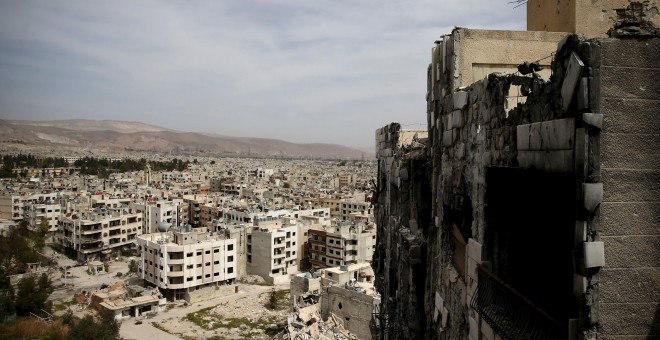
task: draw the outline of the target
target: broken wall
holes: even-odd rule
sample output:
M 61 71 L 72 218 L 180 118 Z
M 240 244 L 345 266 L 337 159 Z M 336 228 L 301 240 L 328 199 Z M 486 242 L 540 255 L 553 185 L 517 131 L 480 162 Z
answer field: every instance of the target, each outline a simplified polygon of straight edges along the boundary
M 584 34 L 587 38 L 607 37 L 607 33 L 617 19 L 616 9 L 626 8 L 633 1 L 627 0 L 559 0 L 555 1 L 539 0 L 528 0 L 527 5 L 527 30 L 534 31 L 567 32 Z M 660 26 L 659 4 L 657 0 L 637 1 L 649 7 L 647 16 L 649 21 L 653 22 L 656 28 Z
M 354 334 L 360 339 L 368 340 L 372 338 L 370 330 L 368 326 L 370 324 L 372 315 L 374 308 L 374 301 L 373 296 L 358 291 L 346 289 L 342 287 L 331 286 L 323 290 L 321 308 L 321 316 L 326 321 L 333 313 L 343 328 Z
M 585 41 L 573 35 L 558 43 L 550 83 L 534 75 L 493 74 L 462 89 L 451 90 L 451 71 L 433 75 L 439 57 L 434 54 L 428 77 L 428 139 L 417 147 L 397 145 L 400 126 L 394 123 L 376 131 L 379 166 L 375 213 L 378 223 L 378 240 L 374 263 L 377 290 L 382 294 L 380 338 L 495 339 L 506 334 L 506 325 L 494 323 L 474 307 L 480 290 L 478 267 L 488 268 L 531 297 L 557 321 L 552 331 L 560 338 L 569 333 L 571 339 L 594 339 L 601 336 L 638 337 L 657 335 L 660 276 L 658 272 L 658 194 L 660 190 L 658 116 L 660 74 L 652 56 L 660 55 L 657 38 Z M 523 88 L 527 100 L 510 111 L 504 108 L 513 85 Z M 537 251 L 547 246 L 561 265 L 542 260 L 542 255 L 529 256 L 525 251 Z M 559 287 L 549 301 L 542 295 L 551 290 L 555 279 Z M 509 251 L 517 256 L 508 255 L 508 236 L 519 242 Z M 554 230 L 545 218 L 561 223 L 561 229 Z M 552 298 L 561 300 L 560 308 L 552 308 Z M 529 229 L 510 229 L 507 221 Z M 552 209 L 559 200 L 560 211 L 552 217 Z M 522 206 L 507 206 L 505 198 Z M 539 208 L 540 217 L 526 211 Z M 506 215 L 493 208 L 506 209 Z

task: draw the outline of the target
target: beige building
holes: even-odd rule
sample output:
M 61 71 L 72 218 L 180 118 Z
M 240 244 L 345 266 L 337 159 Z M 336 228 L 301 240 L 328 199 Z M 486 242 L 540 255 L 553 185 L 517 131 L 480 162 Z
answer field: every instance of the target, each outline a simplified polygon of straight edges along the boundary
M 137 240 L 138 248 L 140 255 L 138 275 L 150 284 L 158 287 L 165 291 L 167 299 L 189 299 L 189 292 L 206 287 L 216 287 L 220 285 L 232 284 L 237 276 L 237 241 L 224 232 L 216 232 L 212 233 L 195 231 L 188 227 L 183 227 L 178 230 L 141 235 Z
M 286 281 L 289 274 L 294 274 L 298 272 L 298 226 L 294 223 L 290 223 L 287 219 L 264 222 L 259 222 L 257 226 L 247 230 L 247 270 L 248 274 L 258 275 L 268 282 L 274 284 L 278 284 Z
M 104 209 L 99 208 L 86 212 L 70 212 L 60 218 L 56 238 L 56 242 L 63 246 L 65 250 L 82 261 L 99 260 L 104 260 L 118 253 L 121 249 L 130 247 L 135 241 L 138 235 L 142 233 L 142 214 L 132 209 L 126 208 Z
M 625 8 L 632 1 L 628 0 L 600 0 L 594 1 L 588 0 L 553 1 L 539 0 L 528 0 L 527 5 L 527 31 L 543 31 L 581 33 L 589 38 L 598 37 L 607 37 L 607 33 L 617 18 L 617 9 Z M 648 15 L 648 18 L 656 27 L 660 27 L 660 15 L 658 15 L 658 0 L 646 1 L 646 8 L 655 8 L 655 15 Z M 638 2 L 643 5 L 642 1 Z
M 310 229 L 308 232 L 308 243 L 310 256 L 309 261 L 312 266 L 317 269 L 322 268 L 353 264 L 361 262 L 370 262 L 374 252 L 376 241 L 376 227 L 372 224 L 367 224 L 348 222 L 342 222 L 341 224 L 323 228 Z

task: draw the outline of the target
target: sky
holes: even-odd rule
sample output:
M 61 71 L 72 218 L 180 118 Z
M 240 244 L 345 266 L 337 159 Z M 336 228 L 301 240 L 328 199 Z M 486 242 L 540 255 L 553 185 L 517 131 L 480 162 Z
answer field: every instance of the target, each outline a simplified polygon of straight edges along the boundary
M 400 0 L 319 1 L 307 0 L 127 1 L 32 1 L 0 0 L 0 119 L 52 120 L 63 119 L 87 119 L 137 121 L 182 131 L 215 133 L 230 136 L 274 138 L 300 143 L 331 143 L 373 149 L 375 129 L 396 121 L 409 128 L 424 128 L 426 124 L 426 72 L 434 41 L 456 27 L 525 30 L 525 6 L 516 7 L 507 0 Z

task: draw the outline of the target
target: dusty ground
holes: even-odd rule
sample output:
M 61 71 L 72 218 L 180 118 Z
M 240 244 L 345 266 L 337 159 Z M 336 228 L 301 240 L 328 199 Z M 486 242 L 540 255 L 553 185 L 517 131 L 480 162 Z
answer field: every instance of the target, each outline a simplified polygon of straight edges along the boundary
M 121 323 L 120 336 L 127 340 L 138 339 L 271 339 L 270 335 L 283 328 L 290 306 L 288 290 L 289 284 L 274 286 L 266 285 L 251 277 L 246 283 L 238 284 L 239 289 L 238 294 L 231 288 L 195 303 L 190 304 L 180 301 L 168 304 L 167 311 L 158 313 L 154 316 L 125 319 Z M 108 285 L 122 280 L 129 284 L 138 284 L 142 281 L 133 275 L 126 276 L 130 258 L 116 259 L 110 263 L 108 273 L 93 275 L 87 273 L 87 266 L 76 266 L 74 261 L 46 247 L 45 253 L 58 261 L 59 266 L 67 268 L 66 278 L 60 270 L 51 270 L 51 278 L 55 290 L 48 299 L 53 303 L 54 316 L 60 316 L 71 310 L 76 316 L 81 318 L 90 313 L 95 313 L 91 308 L 74 302 L 74 295 L 86 291 L 92 291 L 100 288 L 103 284 Z M 265 307 L 273 290 L 279 291 L 278 309 L 270 310 Z M 122 273 L 121 277 L 116 276 L 118 272 Z
M 281 299 L 277 310 L 270 310 L 264 307 L 273 288 L 281 291 L 289 289 L 288 285 L 276 286 L 277 287 L 259 285 L 239 284 L 239 292 L 220 296 L 187 306 L 180 302 L 172 305 L 170 309 L 151 318 L 128 319 L 123 322 L 119 334 L 125 339 L 143 339 L 156 336 L 160 339 L 272 339 L 264 330 L 269 328 L 271 333 L 279 330 L 285 324 L 289 309 L 288 299 Z M 136 324 L 139 319 L 142 323 Z

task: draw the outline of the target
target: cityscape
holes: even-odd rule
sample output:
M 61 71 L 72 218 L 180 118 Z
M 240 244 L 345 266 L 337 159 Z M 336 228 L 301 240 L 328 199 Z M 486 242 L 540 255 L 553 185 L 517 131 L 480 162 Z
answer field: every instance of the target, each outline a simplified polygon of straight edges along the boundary
M 93 115 L 24 113 L 43 104 L 25 105 L 66 90 L 47 89 L 39 99 L 10 90 L 0 96 L 0 228 L 0 339 L 248 339 L 335 340 L 454 339 L 477 340 L 534 339 L 660 339 L 660 64 L 660 4 L 656 1 L 578 1 L 518 0 L 496 6 L 526 12 L 526 25 L 510 27 L 493 9 L 494 27 L 428 26 L 421 24 L 434 21 L 420 5 L 385 5 L 375 11 L 397 27 L 393 12 L 422 26 L 427 50 L 406 51 L 424 56 L 416 66 L 416 101 L 425 104 L 425 113 L 411 119 L 413 112 L 392 114 L 409 97 L 386 94 L 394 89 L 382 81 L 384 101 L 364 111 L 374 115 L 366 125 L 362 114 L 329 116 L 313 90 L 298 88 L 293 73 L 278 83 L 253 84 L 257 89 L 298 90 L 316 100 L 306 117 L 295 110 L 278 115 L 246 100 L 244 114 L 219 113 L 214 119 L 200 101 L 199 116 L 176 117 L 158 103 L 150 108 L 164 109 L 162 119 L 104 114 L 102 107 Z M 204 11 L 263 19 L 298 40 L 274 41 L 273 64 L 284 69 L 282 54 L 296 60 L 305 48 L 311 54 L 316 41 L 294 35 L 288 25 L 319 14 L 313 4 L 242 5 L 199 2 L 186 7 L 137 3 L 135 10 L 156 9 L 184 33 L 186 15 L 166 8 L 198 13 L 197 38 L 187 35 L 191 51 L 203 51 L 207 21 Z M 21 66 L 13 59 L 33 47 L 18 29 L 0 36 L 0 46 L 13 46 L 0 54 L 0 79 L 15 79 L 17 87 L 28 86 L 23 73 L 41 52 Z M 8 12 L 43 18 L 43 10 L 54 9 L 43 25 L 79 25 L 75 15 L 99 10 L 65 2 L 54 5 L 0 3 Z M 90 28 L 114 18 L 147 18 L 112 5 Z M 337 109 L 372 102 L 373 98 L 360 100 L 328 86 L 337 97 Z M 343 3 L 327 7 L 328 16 L 351 12 Z M 231 87 L 224 108 L 240 107 L 228 97 L 247 95 Z M 250 25 L 243 33 L 248 41 L 264 32 Z M 209 130 L 195 122 L 203 119 L 211 126 L 224 119 L 221 129 Z M 0 27 L 20 27 L 2 13 Z M 274 19 L 286 8 L 291 23 Z M 289 107 L 266 93 L 274 108 Z M 199 99 L 182 90 L 181 103 Z M 195 56 L 202 71 L 214 64 Z M 358 81 L 335 69 L 338 79 Z M 241 66 L 247 80 L 260 79 Z M 76 111 L 76 106 L 61 105 L 58 109 Z M 407 20 L 401 31 L 414 30 Z M 314 85 L 330 86 L 302 76 Z M 349 17 L 346 26 L 359 27 Z M 356 5 L 356 13 L 369 10 Z

